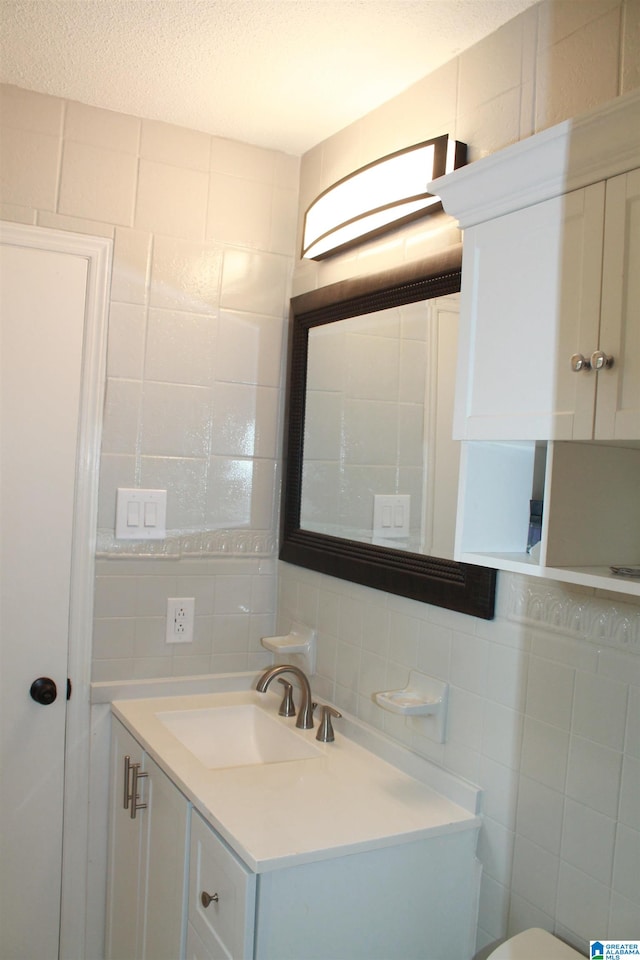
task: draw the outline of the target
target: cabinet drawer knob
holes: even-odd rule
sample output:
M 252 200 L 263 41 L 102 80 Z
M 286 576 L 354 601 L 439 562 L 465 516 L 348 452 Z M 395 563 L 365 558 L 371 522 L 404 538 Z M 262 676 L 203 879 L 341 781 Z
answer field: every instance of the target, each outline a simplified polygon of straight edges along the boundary
M 212 894 L 212 895 L 205 891 L 201 892 L 201 900 L 202 906 L 206 909 L 210 904 L 212 902 L 219 903 L 219 897 L 217 893 Z
M 613 366 L 614 362 L 613 356 L 609 356 L 599 350 L 592 353 L 590 362 L 591 366 L 594 370 L 609 369 Z
M 573 372 L 578 372 L 582 370 L 591 370 L 591 361 L 583 356 L 584 355 L 578 353 L 571 356 L 570 362 L 571 368 Z

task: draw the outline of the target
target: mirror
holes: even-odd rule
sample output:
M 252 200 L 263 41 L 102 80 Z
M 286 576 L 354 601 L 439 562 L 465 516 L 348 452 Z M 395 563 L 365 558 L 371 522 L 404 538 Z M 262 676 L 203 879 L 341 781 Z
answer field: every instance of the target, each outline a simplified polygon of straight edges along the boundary
M 453 559 L 460 444 L 451 439 L 457 345 L 459 293 L 405 304 L 313 327 L 308 334 L 300 525 L 302 529 L 412 552 Z
M 450 439 L 455 365 L 457 300 L 460 288 L 461 250 L 459 246 L 418 262 L 372 276 L 350 279 L 292 299 L 285 436 L 285 466 L 280 559 L 331 575 L 487 619 L 493 617 L 496 571 L 452 561 L 457 491 L 459 444 Z

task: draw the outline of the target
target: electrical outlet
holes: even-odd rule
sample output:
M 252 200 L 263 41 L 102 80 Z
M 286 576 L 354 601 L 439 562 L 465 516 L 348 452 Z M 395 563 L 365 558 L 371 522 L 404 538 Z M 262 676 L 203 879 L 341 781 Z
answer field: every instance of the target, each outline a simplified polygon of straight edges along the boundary
M 166 643 L 188 643 L 193 641 L 195 606 L 195 598 L 167 598 Z

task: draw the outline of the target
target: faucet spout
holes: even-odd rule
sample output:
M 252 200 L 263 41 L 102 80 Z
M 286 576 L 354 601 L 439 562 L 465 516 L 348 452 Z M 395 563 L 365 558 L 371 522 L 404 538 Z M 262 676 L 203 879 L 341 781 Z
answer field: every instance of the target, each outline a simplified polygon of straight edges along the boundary
M 302 693 L 302 699 L 299 712 L 296 721 L 296 727 L 303 729 L 313 729 L 313 708 L 311 692 L 309 681 L 304 672 L 294 665 L 282 664 L 270 668 L 262 674 L 257 683 L 256 688 L 258 692 L 263 693 L 267 690 L 272 680 L 286 672 L 291 673 L 297 678 L 300 684 Z

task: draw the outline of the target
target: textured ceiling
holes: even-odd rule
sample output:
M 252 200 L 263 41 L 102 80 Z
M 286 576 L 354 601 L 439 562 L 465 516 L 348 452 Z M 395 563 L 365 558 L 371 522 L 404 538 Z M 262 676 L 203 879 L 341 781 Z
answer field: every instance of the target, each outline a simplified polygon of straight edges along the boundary
M 259 0 L 0 0 L 0 81 L 147 118 L 158 119 L 226 137 L 299 154 L 397 94 L 537 1 L 534 0 Z

